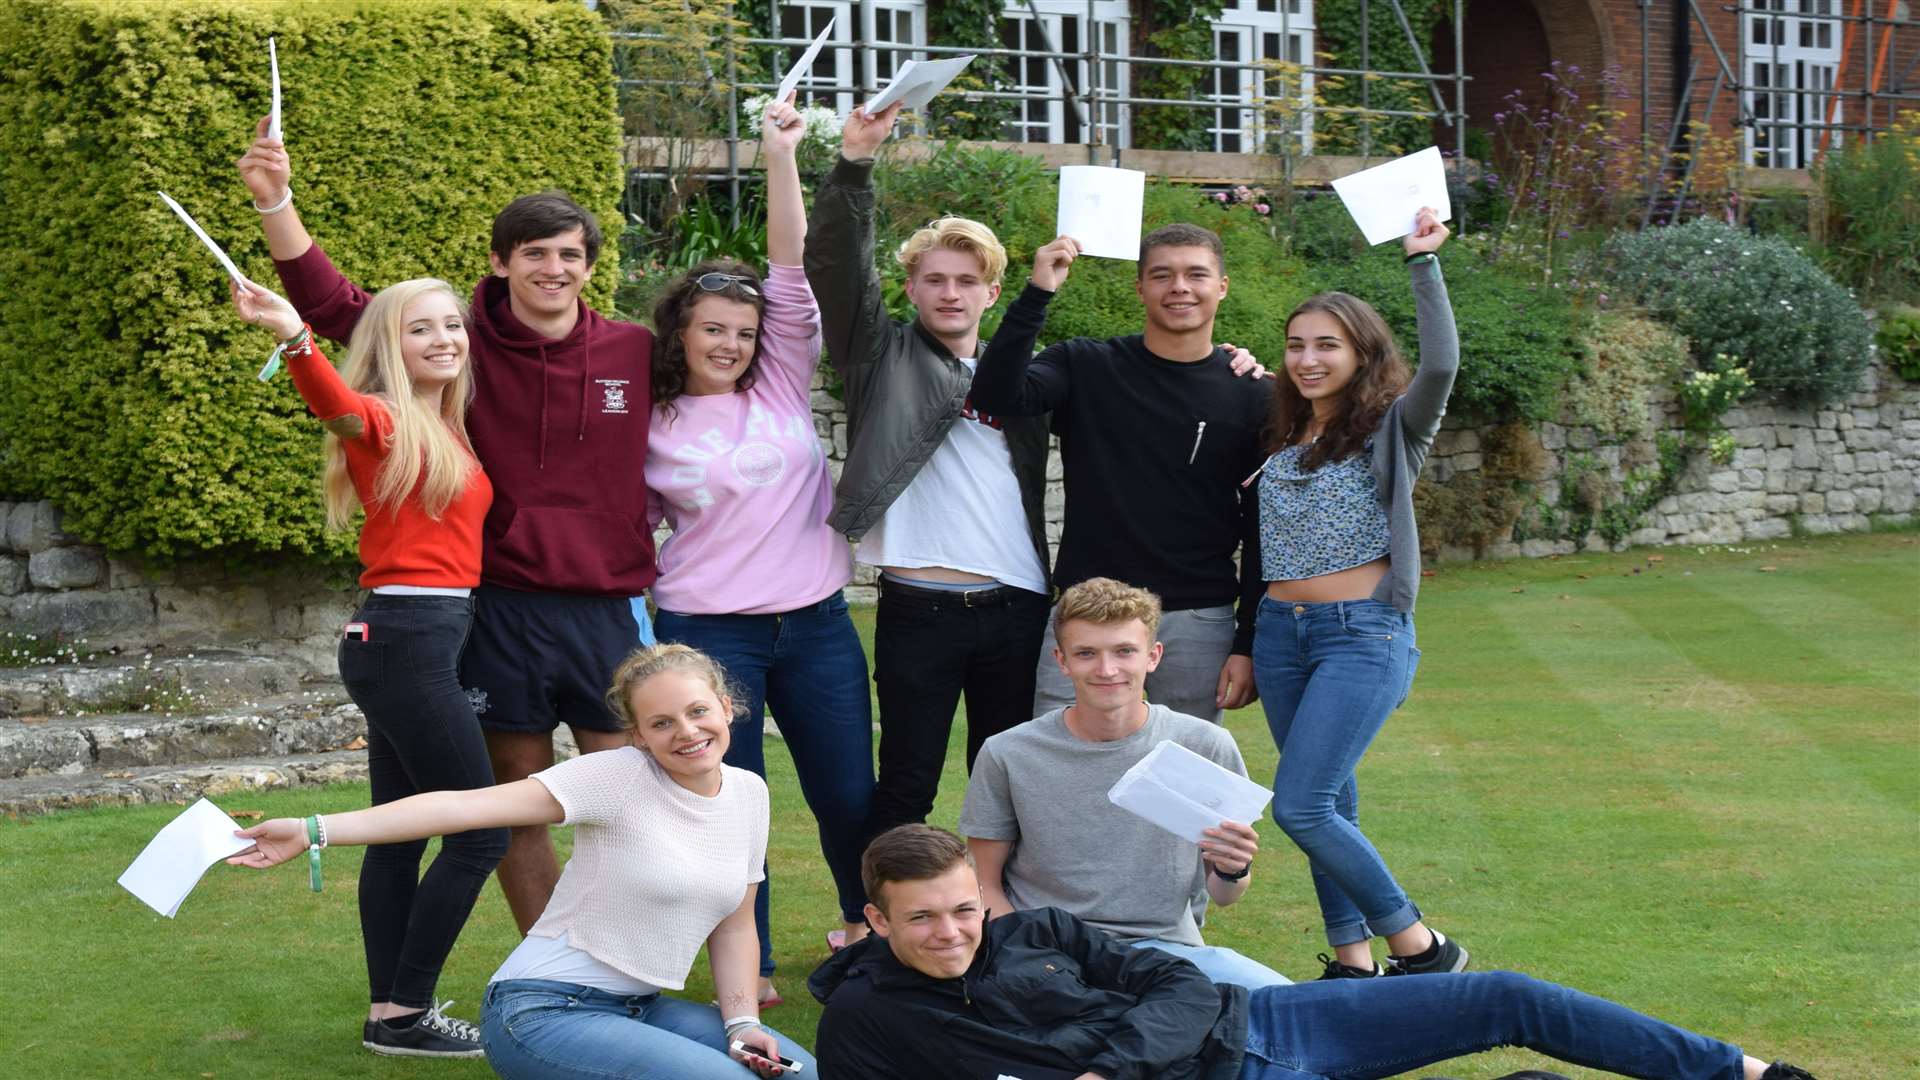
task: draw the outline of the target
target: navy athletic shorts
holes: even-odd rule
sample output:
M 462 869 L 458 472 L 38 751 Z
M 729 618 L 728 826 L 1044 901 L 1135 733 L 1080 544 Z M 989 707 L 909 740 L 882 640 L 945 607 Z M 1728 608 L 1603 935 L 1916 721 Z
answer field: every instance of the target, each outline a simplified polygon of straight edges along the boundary
M 460 662 L 460 679 L 484 731 L 548 733 L 560 724 L 607 733 L 622 730 L 618 718 L 603 700 L 615 668 L 639 646 L 653 642 L 642 599 L 528 592 L 483 585 L 475 591 L 473 629 Z

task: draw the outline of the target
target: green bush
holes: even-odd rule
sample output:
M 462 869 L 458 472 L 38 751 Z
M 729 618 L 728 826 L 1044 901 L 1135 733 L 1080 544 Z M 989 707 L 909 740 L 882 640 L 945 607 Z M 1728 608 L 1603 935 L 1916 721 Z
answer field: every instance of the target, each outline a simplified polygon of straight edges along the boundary
M 1648 408 L 1650 394 L 1655 388 L 1672 384 L 1688 363 L 1687 341 L 1679 334 L 1637 313 L 1607 312 L 1594 318 L 1580 340 L 1580 364 L 1567 385 L 1567 405 L 1575 423 L 1594 428 L 1612 441 L 1626 441 L 1648 436 L 1653 428 Z
M 1606 274 L 1627 297 L 1689 338 L 1696 359 L 1724 354 L 1745 365 L 1759 390 L 1790 405 L 1812 407 L 1841 400 L 1854 391 L 1872 355 L 1867 320 L 1853 297 L 1807 257 L 1778 237 L 1757 237 L 1705 218 L 1682 225 L 1617 236 L 1605 247 Z
M 910 233 L 944 212 L 976 217 L 990 225 L 1010 253 L 1002 299 L 982 321 L 989 335 L 1030 274 L 1033 251 L 1055 238 L 1058 176 L 1036 159 L 1016 152 L 949 144 L 925 161 L 885 158 L 874 179 L 877 190 L 876 253 L 895 316 L 907 319 L 913 313 L 904 296 L 904 276 L 890 254 Z M 1222 235 L 1230 289 L 1217 317 L 1216 338 L 1245 348 L 1277 371 L 1284 355 L 1284 317 L 1296 303 L 1314 290 L 1303 263 L 1290 256 L 1274 236 L 1274 223 L 1248 205 L 1221 206 L 1191 187 L 1149 179 L 1143 210 L 1143 232 L 1177 221 L 1199 224 Z M 1076 336 L 1104 337 L 1140 331 L 1144 317 L 1134 288 L 1136 265 L 1128 261 L 1088 258 L 1078 261 L 1051 309 L 1040 341 L 1045 344 Z
M 1828 154 L 1818 170 L 1827 215 L 1825 258 L 1834 275 L 1870 299 L 1920 304 L 1920 115 L 1909 113 L 1869 143 L 1851 139 L 1843 151 Z
M 1876 336 L 1876 342 L 1881 356 L 1901 377 L 1910 381 L 1920 381 L 1920 308 L 1896 304 L 1883 310 Z
M 619 135 L 605 26 L 579 4 L 519 0 L 426 4 L 392 0 L 293 7 L 256 0 L 182 0 L 164 5 L 82 0 L 23 0 L 0 9 L 0 79 L 9 107 L 0 118 L 0 273 L 13 285 L 0 299 L 0 472 L 12 494 L 52 498 L 64 508 L 66 530 L 109 547 L 167 558 L 195 551 L 345 553 L 351 538 L 324 539 L 317 479 L 320 434 L 284 376 L 265 386 L 253 378 L 271 342 L 229 312 L 224 276 L 153 192 L 162 187 L 181 201 L 256 281 L 276 282 L 257 217 L 232 167 L 269 103 L 266 39 L 276 34 L 284 81 L 285 122 L 302 216 L 346 274 L 372 287 L 429 273 L 465 286 L 485 272 L 490 218 L 516 195 L 551 187 L 566 189 L 615 228 L 621 180 Z M 588 295 L 604 306 L 619 273 L 611 244 Z
M 1455 242 L 1440 252 L 1460 339 L 1460 371 L 1450 399 L 1450 410 L 1487 422 L 1550 419 L 1558 410 L 1561 388 L 1574 368 L 1574 344 L 1582 319 L 1564 292 L 1509 275 L 1481 243 Z M 1348 292 L 1370 302 L 1388 322 L 1408 359 L 1417 361 L 1418 339 L 1414 300 L 1400 246 L 1384 245 L 1353 261 L 1314 264 L 1313 275 L 1320 287 Z

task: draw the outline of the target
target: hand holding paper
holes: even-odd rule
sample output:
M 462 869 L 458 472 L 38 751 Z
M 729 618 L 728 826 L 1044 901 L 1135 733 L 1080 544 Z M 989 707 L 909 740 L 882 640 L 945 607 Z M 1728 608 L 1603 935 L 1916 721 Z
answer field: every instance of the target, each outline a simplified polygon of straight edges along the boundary
M 1033 285 L 1051 292 L 1057 291 L 1066 279 L 1071 264 L 1082 250 L 1074 237 L 1063 235 L 1036 250 L 1032 278 Z
M 1065 166 L 1061 168 L 1056 234 L 1074 237 L 1080 244 L 1080 254 L 1128 260 L 1138 260 L 1143 205 L 1145 172 L 1101 166 Z
M 1436 146 L 1335 180 L 1332 185 L 1371 246 L 1414 233 L 1419 209 L 1434 208 L 1440 221 L 1452 219 L 1443 161 Z
M 211 864 L 251 847 L 251 842 L 236 836 L 238 824 L 203 797 L 162 828 L 118 880 L 119 884 L 162 915 L 171 918 Z
M 1196 844 L 1208 839 L 1204 831 L 1226 822 L 1248 823 L 1257 820 L 1272 795 L 1267 789 L 1177 743 L 1163 741 L 1125 773 L 1108 792 L 1112 803 Z

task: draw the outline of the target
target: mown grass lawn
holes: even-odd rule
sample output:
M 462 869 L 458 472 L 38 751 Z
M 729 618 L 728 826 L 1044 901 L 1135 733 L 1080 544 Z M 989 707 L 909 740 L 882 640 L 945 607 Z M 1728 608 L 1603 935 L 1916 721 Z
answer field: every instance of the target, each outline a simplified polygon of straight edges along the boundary
M 1362 766 L 1363 822 L 1428 918 L 1470 947 L 1477 968 L 1509 968 L 1574 985 L 1807 1067 L 1825 1079 L 1920 1076 L 1920 541 L 1908 533 L 1727 548 L 1443 566 L 1423 590 L 1418 624 L 1424 657 L 1413 695 Z M 375 1059 L 357 1046 L 365 995 L 353 886 L 358 850 L 328 852 L 326 892 L 314 896 L 297 866 L 256 874 L 216 866 L 172 922 L 150 913 L 114 884 L 119 872 L 175 808 L 86 811 L 0 822 L 0 959 L 10 1014 L 0 1075 L 28 1077 L 485 1076 L 485 1065 Z M 819 1013 L 802 988 L 834 914 L 830 889 L 788 761 L 774 751 L 775 939 L 787 1003 L 768 1019 L 808 1043 Z M 1324 947 L 1302 860 L 1268 821 L 1255 885 L 1245 902 L 1210 919 L 1208 936 L 1306 979 Z M 457 1016 L 475 1017 L 485 980 L 517 939 L 503 900 L 489 888 L 440 983 Z M 277 815 L 345 810 L 366 803 L 363 785 L 224 800 L 225 808 Z M 1256 776 L 1271 770 L 1276 756 L 1257 705 L 1228 719 Z M 1539 1063 L 1530 1054 L 1502 1052 L 1420 1071 L 1474 1080 Z M 953 824 L 964 784 L 956 747 L 934 822 Z M 701 966 L 686 993 L 703 1001 L 711 990 Z

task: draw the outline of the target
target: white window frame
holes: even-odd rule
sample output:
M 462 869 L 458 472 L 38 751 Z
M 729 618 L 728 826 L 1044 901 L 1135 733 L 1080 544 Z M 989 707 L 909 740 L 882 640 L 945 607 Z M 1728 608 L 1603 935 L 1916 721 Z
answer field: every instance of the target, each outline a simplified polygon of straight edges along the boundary
M 1840 0 L 1754 0 L 1750 6 L 1772 10 L 1740 15 L 1741 66 L 1748 89 L 1743 92 L 1744 106 L 1757 123 L 1745 129 L 1744 161 L 1752 166 L 1805 169 L 1817 153 L 1824 129 L 1815 125 L 1826 122 L 1831 107 L 1833 124 L 1844 123 L 1844 102 L 1837 95 L 1796 93 L 1790 91 L 1833 90 L 1844 43 L 1841 22 L 1797 17 L 1806 14 L 1840 14 Z M 1839 147 L 1842 132 L 1831 131 L 1828 146 Z
M 851 88 L 858 85 L 856 74 L 856 50 L 845 48 L 823 48 L 806 75 L 798 83 L 797 105 L 803 109 L 810 104 L 826 104 L 842 115 L 850 112 L 856 103 Z M 812 40 L 820 34 L 828 19 L 835 19 L 831 42 L 838 44 L 854 42 L 855 4 L 847 0 L 806 0 L 802 2 L 781 2 L 778 6 L 779 32 L 774 36 Z M 789 12 L 804 10 L 802 32 L 785 33 Z M 788 59 L 797 60 L 805 46 L 790 46 Z M 780 75 L 786 74 L 786 66 L 781 64 Z
M 1275 130 L 1265 107 L 1270 81 L 1261 69 L 1241 69 L 1236 92 L 1224 91 L 1226 69 L 1215 69 L 1209 73 L 1206 97 L 1227 107 L 1210 112 L 1208 129 L 1213 149 L 1220 152 L 1237 139 L 1241 153 L 1263 152 L 1277 139 L 1292 135 L 1299 153 L 1312 153 L 1312 111 L 1305 107 L 1313 100 L 1315 76 L 1303 71 L 1297 95 L 1301 107 L 1292 133 Z M 1236 0 L 1212 23 L 1217 42 L 1222 33 L 1238 38 L 1240 56 L 1216 55 L 1221 60 L 1273 61 L 1291 59 L 1296 51 L 1300 65 L 1313 67 L 1315 43 L 1314 0 L 1268 0 L 1273 10 L 1261 10 L 1261 0 Z
M 1047 94 L 1047 101 L 1012 101 L 1018 118 L 1008 124 L 1013 141 L 1066 143 L 1070 118 L 1075 115 L 1055 60 L 1020 59 L 1022 65 L 1040 63 L 1044 82 L 1017 82 L 1008 89 Z M 1119 61 L 1129 55 L 1131 11 L 1126 0 L 1093 0 L 1094 33 L 1099 35 L 1101 47 L 1100 99 L 1116 99 L 1129 96 L 1129 68 Z M 1084 0 L 1035 0 L 1040 22 L 1055 50 L 1063 52 L 1063 30 L 1069 19 L 1077 28 L 1076 52 L 1084 50 L 1088 5 Z M 1131 107 L 1112 100 L 1100 101 L 1089 121 L 1099 129 L 1103 145 L 1130 146 Z M 1034 11 L 1022 2 L 1009 2 L 1001 10 L 1004 21 L 1024 28 L 1034 20 Z M 1067 65 L 1077 88 L 1084 90 L 1090 80 L 1085 59 L 1070 59 L 1059 62 Z M 1035 36 L 1031 46 L 1044 48 Z M 1032 138 L 1041 129 L 1045 138 Z M 1022 41 L 1029 38 L 1023 28 Z

